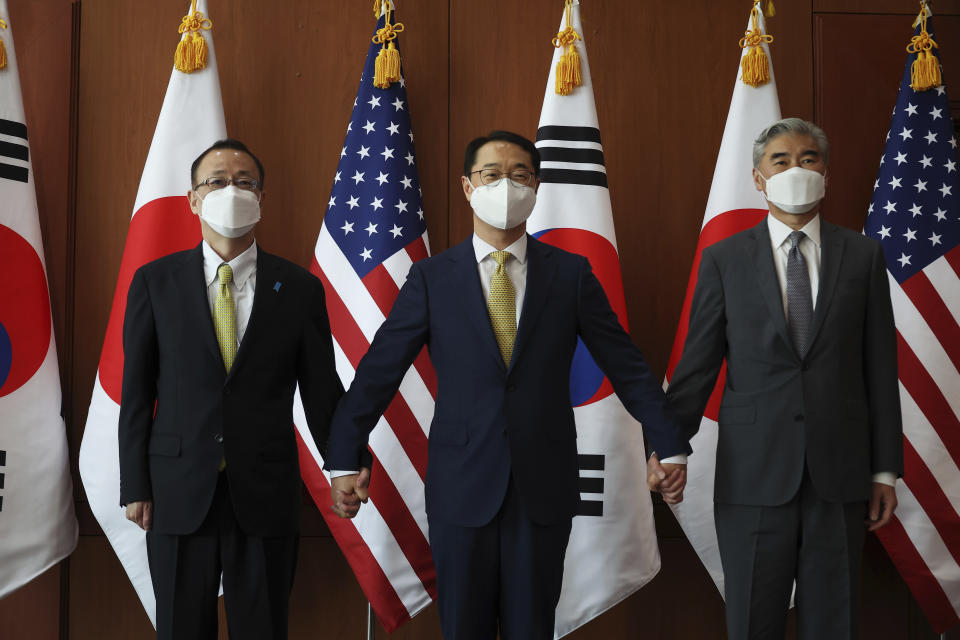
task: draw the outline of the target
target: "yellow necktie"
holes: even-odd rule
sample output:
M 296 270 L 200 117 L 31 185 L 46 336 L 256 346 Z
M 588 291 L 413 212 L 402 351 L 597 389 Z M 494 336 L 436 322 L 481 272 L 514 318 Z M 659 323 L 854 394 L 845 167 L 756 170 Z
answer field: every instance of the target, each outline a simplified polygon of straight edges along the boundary
M 233 276 L 232 269 L 227 263 L 220 265 L 217 272 L 220 288 L 214 306 L 214 321 L 216 334 L 226 371 L 229 372 L 234 362 L 237 350 L 237 335 L 236 310 L 230 287 Z
M 512 254 L 506 251 L 494 251 L 488 255 L 494 258 L 497 265 L 491 278 L 488 302 L 488 309 L 493 330 L 505 364 L 509 367 L 517 331 L 515 290 L 511 281 L 505 270 L 505 262 Z

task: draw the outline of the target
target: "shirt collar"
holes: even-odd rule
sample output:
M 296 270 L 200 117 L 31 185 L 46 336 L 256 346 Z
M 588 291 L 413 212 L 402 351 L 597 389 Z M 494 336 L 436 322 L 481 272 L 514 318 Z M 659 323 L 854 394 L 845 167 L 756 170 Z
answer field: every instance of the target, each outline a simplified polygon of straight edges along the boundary
M 256 271 L 257 253 L 257 243 L 253 242 L 249 248 L 227 263 L 233 271 L 233 281 L 238 290 L 242 290 L 246 282 Z M 217 273 L 219 266 L 225 262 L 204 239 L 202 245 L 205 282 L 208 287 L 217 279 Z
M 504 249 L 510 253 L 521 263 L 525 263 L 527 251 L 527 234 L 523 234 L 519 239 Z M 475 234 L 473 236 L 473 245 L 477 262 L 480 263 L 492 252 L 498 250 Z
M 767 218 L 768 228 L 772 245 L 775 250 L 779 249 L 784 242 L 788 241 L 790 234 L 794 231 L 791 227 L 777 219 L 773 216 L 768 214 Z M 821 243 L 821 223 L 819 213 L 800 230 L 819 248 Z

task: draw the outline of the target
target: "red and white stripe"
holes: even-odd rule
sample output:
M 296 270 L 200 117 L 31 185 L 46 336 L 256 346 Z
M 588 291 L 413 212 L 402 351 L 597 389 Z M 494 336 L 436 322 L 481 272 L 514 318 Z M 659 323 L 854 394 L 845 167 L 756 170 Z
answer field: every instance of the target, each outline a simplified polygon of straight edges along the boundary
M 371 486 L 371 499 L 353 520 L 342 520 L 321 506 L 321 511 L 376 613 L 388 631 L 392 631 L 436 599 L 436 576 L 430 553 L 424 498 L 428 435 L 433 412 L 437 379 L 424 349 L 404 377 L 397 394 L 371 434 L 369 442 L 378 474 Z M 430 254 L 426 234 L 400 250 L 363 278 L 357 275 L 324 224 L 319 234 L 311 270 L 324 284 L 338 371 L 346 388 L 352 382 L 357 366 L 389 312 L 412 263 Z M 306 429 L 299 393 L 295 401 L 295 420 L 299 433 L 301 473 L 317 505 L 330 505 L 329 475 L 322 470 L 323 462 Z
M 935 629 L 948 629 L 960 623 L 960 250 L 958 246 L 900 285 L 890 276 L 891 295 L 898 334 L 898 362 L 904 434 L 904 479 L 897 484 L 898 506 L 892 523 L 876 532 Z

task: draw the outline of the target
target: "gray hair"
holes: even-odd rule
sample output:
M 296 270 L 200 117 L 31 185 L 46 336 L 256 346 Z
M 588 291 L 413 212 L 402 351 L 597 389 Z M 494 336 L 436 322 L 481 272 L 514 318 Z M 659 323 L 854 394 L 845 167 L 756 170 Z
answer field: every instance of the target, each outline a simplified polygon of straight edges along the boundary
M 767 127 L 757 138 L 754 142 L 753 151 L 753 168 L 758 168 L 767 146 L 771 140 L 783 134 L 804 135 L 811 137 L 815 141 L 826 165 L 829 163 L 829 143 L 825 132 L 814 123 L 797 118 L 785 118 Z

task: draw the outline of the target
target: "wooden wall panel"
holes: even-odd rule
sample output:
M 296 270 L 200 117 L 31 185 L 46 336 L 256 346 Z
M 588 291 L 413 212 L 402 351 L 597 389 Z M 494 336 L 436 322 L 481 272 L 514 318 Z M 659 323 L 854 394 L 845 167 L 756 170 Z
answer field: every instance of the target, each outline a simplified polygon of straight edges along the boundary
M 170 73 L 178 23 L 186 0 L 132 3 L 115 0 L 83 0 L 79 35 L 76 203 L 69 202 L 70 0 L 9 0 L 18 29 L 22 65 L 56 324 L 61 348 L 72 455 L 78 451 L 134 197 Z M 696 0 L 683 3 L 638 3 L 627 0 L 582 0 L 581 8 L 609 177 L 632 333 L 659 376 L 665 368 L 701 223 L 738 64 L 749 5 Z M 298 0 L 266 6 L 253 0 L 209 0 L 229 135 L 245 140 L 264 162 L 268 176 L 263 222 L 257 236 L 267 249 L 306 266 L 311 259 L 373 25 L 370 3 Z M 431 245 L 436 252 L 464 239 L 471 231 L 471 213 L 459 187 L 463 146 L 473 137 L 503 127 L 534 137 L 563 2 L 556 0 L 464 2 L 460 0 L 400 0 L 399 19 L 407 25 L 401 43 Z M 834 153 L 826 215 L 843 225 L 860 227 L 902 63 L 910 26 L 901 24 L 917 3 L 898 0 L 781 0 L 770 24 L 773 63 L 783 114 L 817 119 L 832 137 Z M 153 632 L 134 592 L 78 491 L 83 538 L 65 574 L 56 570 L 0 604 L 0 636 L 7 637 L 20 610 L 50 613 L 57 598 L 68 613 L 55 621 L 63 638 L 150 638 Z M 655 506 L 664 569 L 650 585 L 569 637 L 573 640 L 636 637 L 654 633 L 660 638 L 724 638 L 722 601 L 666 506 Z M 356 582 L 313 505 L 305 499 L 300 561 L 291 604 L 291 638 L 357 638 L 364 628 L 365 604 Z M 863 616 L 864 637 L 934 638 L 881 546 L 872 537 L 866 548 Z M 391 637 L 400 640 L 440 639 L 436 608 L 430 608 Z M 941 42 L 957 42 L 960 0 L 937 0 Z M 53 632 L 49 616 L 29 628 L 29 637 L 47 638 Z M 960 46 L 943 50 L 946 67 L 960 73 Z

